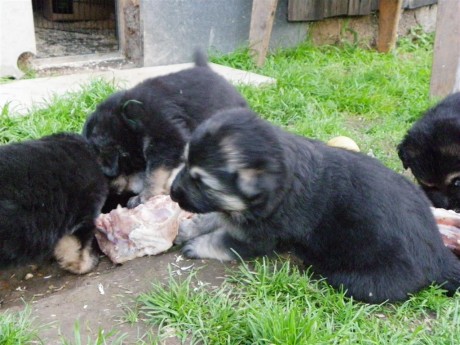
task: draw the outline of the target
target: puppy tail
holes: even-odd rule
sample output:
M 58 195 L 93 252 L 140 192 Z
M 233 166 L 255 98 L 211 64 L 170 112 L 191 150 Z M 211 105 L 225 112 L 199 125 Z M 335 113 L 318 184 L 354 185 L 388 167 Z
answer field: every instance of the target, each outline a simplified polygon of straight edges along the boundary
M 206 54 L 201 49 L 197 49 L 194 54 L 194 62 L 197 67 L 208 67 L 208 58 Z

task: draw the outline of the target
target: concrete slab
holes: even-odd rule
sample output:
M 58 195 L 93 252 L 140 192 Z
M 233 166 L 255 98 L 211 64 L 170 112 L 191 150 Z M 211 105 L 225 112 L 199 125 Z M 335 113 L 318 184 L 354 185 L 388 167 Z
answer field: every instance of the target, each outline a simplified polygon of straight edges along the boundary
M 91 72 L 85 73 L 52 77 L 21 80 L 0 84 L 0 114 L 2 108 L 7 104 L 15 113 L 22 114 L 26 113 L 32 106 L 44 106 L 49 99 L 54 95 L 61 95 L 70 91 L 78 91 L 84 85 L 95 79 L 102 78 L 110 82 L 115 82 L 123 88 L 129 88 L 146 79 L 175 72 L 193 66 L 191 63 L 140 68 Z M 215 64 L 210 64 L 212 69 L 234 84 L 243 84 L 258 85 L 274 83 L 274 79 L 253 73 L 239 70 Z

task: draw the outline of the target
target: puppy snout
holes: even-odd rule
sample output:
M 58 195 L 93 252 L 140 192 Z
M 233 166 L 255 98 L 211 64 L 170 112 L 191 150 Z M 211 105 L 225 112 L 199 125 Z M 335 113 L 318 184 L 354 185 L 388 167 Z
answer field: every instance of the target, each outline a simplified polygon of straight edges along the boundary
M 176 183 L 173 183 L 170 190 L 170 195 L 171 199 L 175 202 L 178 202 L 183 199 L 184 195 L 185 194 L 183 189 Z

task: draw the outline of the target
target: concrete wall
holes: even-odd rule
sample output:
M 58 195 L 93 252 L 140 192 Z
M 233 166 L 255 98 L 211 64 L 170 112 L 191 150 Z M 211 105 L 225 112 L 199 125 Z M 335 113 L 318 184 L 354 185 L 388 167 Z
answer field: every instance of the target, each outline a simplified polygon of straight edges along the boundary
M 186 62 L 190 61 L 194 49 L 199 47 L 205 50 L 215 50 L 219 52 L 227 53 L 244 46 L 248 46 L 248 40 L 252 6 L 252 1 L 248 0 L 141 0 L 140 9 L 143 26 L 144 50 L 144 66 L 151 66 Z M 270 47 L 291 47 L 296 45 L 307 37 L 308 23 L 287 23 L 287 0 L 279 0 L 276 16 L 271 38 Z
M 35 53 L 36 49 L 33 18 L 32 11 L 32 4 L 31 0 L 0 0 L 0 77 L 6 76 L 9 77 L 19 77 L 24 74 L 18 67 L 18 59 L 22 56 L 27 57 L 29 53 Z
M 175 63 L 190 62 L 193 51 L 196 47 L 226 53 L 233 51 L 238 48 L 248 46 L 248 40 L 252 6 L 252 0 L 140 0 L 141 26 L 144 40 L 143 65 L 148 66 L 161 65 Z M 279 0 L 276 16 L 270 43 L 270 49 L 277 48 L 294 47 L 308 37 L 317 45 L 326 44 L 334 44 L 346 41 L 357 43 L 369 47 L 374 46 L 378 31 L 377 13 L 365 16 L 330 18 L 316 22 L 287 22 L 287 6 L 288 0 Z M 406 35 L 411 27 L 420 26 L 427 32 L 432 32 L 435 28 L 437 5 L 403 11 L 399 25 L 398 35 Z

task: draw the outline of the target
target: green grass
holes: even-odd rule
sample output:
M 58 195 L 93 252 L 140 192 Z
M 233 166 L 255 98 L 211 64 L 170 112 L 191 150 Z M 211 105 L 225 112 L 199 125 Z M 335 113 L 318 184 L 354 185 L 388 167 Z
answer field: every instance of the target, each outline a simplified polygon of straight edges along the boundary
M 313 281 L 306 272 L 301 272 L 288 262 L 275 262 L 261 259 L 230 274 L 223 286 L 215 289 L 200 283 L 194 275 L 183 281 L 170 280 L 168 285 L 155 285 L 152 291 L 139 297 L 136 308 L 128 309 L 126 318 L 130 323 L 147 322 L 159 325 L 162 335 L 175 334 L 183 339 L 212 344 L 460 344 L 459 298 L 445 298 L 440 289 L 433 287 L 420 292 L 405 303 L 372 306 L 352 301 L 322 282 Z M 410 36 L 399 41 L 397 50 L 390 54 L 382 54 L 350 45 L 314 47 L 307 42 L 295 49 L 280 51 L 269 55 L 263 68 L 256 68 L 246 49 L 227 56 L 213 56 L 212 61 L 277 78 L 277 84 L 260 87 L 238 86 L 252 108 L 265 118 L 293 132 L 325 141 L 337 135 L 346 135 L 354 139 L 365 153 L 372 151 L 385 165 L 397 171 L 402 170 L 395 148 L 409 127 L 435 101 L 428 98 L 432 56 L 433 36 L 414 29 Z M 97 80 L 77 92 L 54 98 L 45 106 L 33 108 L 27 116 L 18 117 L 14 109 L 7 106 L 0 110 L 0 142 L 4 143 L 38 137 L 58 131 L 80 131 L 87 115 L 119 86 Z M 28 343 L 29 327 L 23 327 L 25 319 L 0 314 L 0 334 L 18 334 L 19 338 L 10 337 L 14 343 Z M 97 344 L 107 342 L 112 333 L 101 334 L 95 339 L 87 342 Z M 67 344 L 78 344 L 82 342 L 78 332 L 74 340 L 62 340 Z M 139 344 L 160 342 L 152 333 L 148 342 L 139 339 Z
M 93 111 L 98 104 L 117 89 L 116 85 L 107 82 L 103 80 L 94 80 L 91 84 L 83 85 L 81 91 L 68 93 L 63 96 L 53 96 L 45 105 L 33 107 L 28 116 L 19 116 L 14 109 L 7 105 L 0 110 L 0 143 L 6 143 L 14 141 L 19 141 L 27 139 L 34 139 L 57 132 L 67 131 L 74 132 L 80 132 L 87 115 Z
M 106 332 L 100 328 L 94 338 L 89 336 L 85 339 L 82 337 L 80 323 L 77 321 L 74 326 L 74 337 L 72 341 L 64 337 L 63 336 L 61 341 L 62 345 L 121 345 L 125 343 L 126 335 L 124 334 L 119 334 L 115 331 Z
M 326 141 L 336 135 L 345 135 L 353 138 L 364 152 L 372 150 L 375 155 L 388 166 L 396 170 L 401 169 L 401 165 L 395 153 L 395 147 L 411 124 L 433 103 L 428 97 L 431 68 L 432 35 L 413 34 L 400 42 L 400 46 L 393 54 L 381 54 L 375 51 L 362 49 L 353 45 L 314 47 L 307 43 L 293 50 L 285 50 L 269 56 L 263 68 L 255 68 L 246 49 L 230 56 L 216 57 L 212 61 L 251 71 L 276 78 L 278 84 L 261 88 L 247 87 L 240 87 L 253 109 L 269 120 L 284 127 L 293 132 Z
M 232 272 L 221 287 L 213 289 L 197 280 L 194 274 L 181 281 L 171 278 L 167 285 L 155 284 L 151 292 L 140 295 L 138 299 L 140 317 L 156 325 L 170 333 L 172 328 L 176 335 L 185 342 L 211 344 L 377 344 L 460 344 L 460 299 L 444 298 L 440 289 L 430 288 L 412 297 L 406 302 L 399 304 L 368 305 L 345 298 L 343 293 L 334 290 L 324 282 L 312 280 L 308 272 L 302 272 L 288 261 L 277 261 L 261 259 L 249 264 L 241 264 L 238 272 Z
M 18 313 L 4 312 L 6 313 L 0 313 L 0 345 L 13 345 L 30 344 L 35 341 L 39 341 L 38 334 L 38 329 L 31 325 L 32 320 L 30 314 L 30 308 L 25 308 L 24 310 Z

